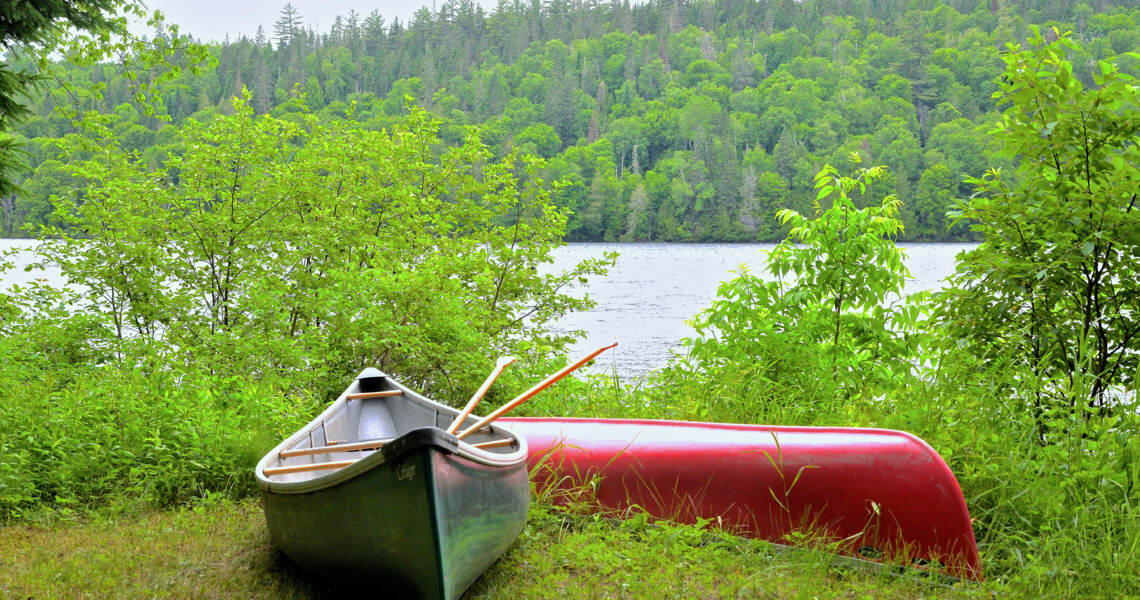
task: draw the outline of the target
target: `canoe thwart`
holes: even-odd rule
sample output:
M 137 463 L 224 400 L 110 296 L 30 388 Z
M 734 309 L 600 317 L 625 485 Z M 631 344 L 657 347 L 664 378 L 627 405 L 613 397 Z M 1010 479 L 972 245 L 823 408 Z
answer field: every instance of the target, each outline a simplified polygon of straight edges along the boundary
M 395 438 L 387 438 L 357 442 L 329 441 L 328 445 L 305 448 L 282 450 L 279 454 L 279 458 L 289 458 L 293 457 L 332 453 L 371 450 L 377 450 Z M 515 439 L 505 438 L 472 444 L 475 448 L 488 449 L 515 445 Z
M 324 448 L 328 451 L 344 451 L 348 447 L 362 444 L 380 448 L 386 461 L 391 461 L 424 447 L 429 446 L 454 454 L 458 449 L 458 441 L 454 435 L 445 432 L 435 427 L 421 427 L 412 430 L 400 437 L 393 440 L 354 443 L 337 445 L 332 449 Z M 267 476 L 321 470 L 339 469 L 355 463 L 357 459 L 265 468 L 263 473 Z M 281 451 L 278 456 L 289 451 Z
M 278 454 L 282 458 L 330 453 L 369 450 L 375 450 L 392 440 L 390 439 L 380 439 L 349 443 L 344 443 L 330 442 L 325 446 L 318 446 L 309 448 L 291 449 L 283 450 Z
M 342 468 L 350 465 L 356 462 L 356 460 L 344 460 L 340 461 L 335 461 L 279 467 L 267 468 L 263 471 L 266 476 L 270 476 L 293 473 L 321 470 L 336 469 Z

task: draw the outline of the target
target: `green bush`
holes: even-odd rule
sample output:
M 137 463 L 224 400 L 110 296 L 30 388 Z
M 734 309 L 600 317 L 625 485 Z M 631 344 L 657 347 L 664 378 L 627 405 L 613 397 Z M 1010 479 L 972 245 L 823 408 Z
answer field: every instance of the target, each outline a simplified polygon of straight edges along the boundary
M 907 274 L 902 253 L 891 240 L 903 227 L 898 218 L 899 201 L 892 194 L 877 202 L 862 197 L 886 169 L 879 167 L 858 170 L 853 176 L 843 176 L 827 165 L 816 176 L 817 197 L 813 219 L 787 209 L 777 216 L 791 228 L 788 238 L 766 256 L 767 277 L 744 272 L 719 287 L 718 298 L 692 321 L 697 335 L 685 341 L 688 354 L 660 381 L 691 380 L 704 387 L 707 413 L 696 416 L 726 419 L 746 419 L 772 415 L 775 407 L 767 404 L 791 399 L 808 414 L 844 412 L 851 402 L 865 403 L 888 394 L 910 377 L 920 338 L 917 329 L 920 307 L 899 300 Z M 859 208 L 857 200 L 870 205 Z
M 137 499 L 156 506 L 166 506 L 209 494 L 240 497 L 256 490 L 252 469 L 260 457 L 287 434 L 298 428 L 319 405 L 313 401 L 290 399 L 268 382 L 222 381 L 200 374 L 173 375 L 107 366 L 86 369 L 71 385 L 57 386 L 49 379 L 13 381 L 21 374 L 6 370 L 0 373 L 8 393 L 0 409 L 0 476 L 0 519 L 20 516 L 27 511 L 48 507 L 66 511 L 90 509 L 113 499 Z
M 162 507 L 212 493 L 237 497 L 254 491 L 253 467 L 261 455 L 303 423 L 324 401 L 284 392 L 285 384 L 269 379 L 222 378 L 203 370 L 174 369 L 160 359 L 164 356 L 139 344 L 113 360 L 91 344 L 100 328 L 87 314 L 59 309 L 68 296 L 47 287 L 19 290 L 7 299 L 22 310 L 22 319 L 5 321 L 0 343 L 0 468 L 0 521 L 48 511 L 81 513 L 116 500 L 132 500 Z
M 438 136 L 439 121 L 415 106 L 387 131 L 372 131 L 352 122 L 323 123 L 303 111 L 290 120 L 255 114 L 247 98 L 234 100 L 234 113 L 203 122 L 187 121 L 176 133 L 187 149 L 158 168 L 122 148 L 103 116 L 90 116 L 85 124 L 91 135 L 69 137 L 67 148 L 77 158 L 67 169 L 83 182 L 82 190 L 54 198 L 59 228 L 46 228 L 41 256 L 59 265 L 85 312 L 102 326 L 89 341 L 118 361 L 138 345 L 162 364 L 223 377 L 288 379 L 298 392 L 321 395 L 341 390 L 344 380 L 368 365 L 400 374 L 402 380 L 438 398 L 458 401 L 478 385 L 494 355 L 515 354 L 535 366 L 564 348 L 570 337 L 549 327 L 558 316 L 591 304 L 566 292 L 587 276 L 605 271 L 605 259 L 586 260 L 564 272 L 539 272 L 564 235 L 567 214 L 550 200 L 551 187 L 536 175 L 542 161 L 517 154 L 496 158 L 471 130 L 460 145 L 448 146 Z

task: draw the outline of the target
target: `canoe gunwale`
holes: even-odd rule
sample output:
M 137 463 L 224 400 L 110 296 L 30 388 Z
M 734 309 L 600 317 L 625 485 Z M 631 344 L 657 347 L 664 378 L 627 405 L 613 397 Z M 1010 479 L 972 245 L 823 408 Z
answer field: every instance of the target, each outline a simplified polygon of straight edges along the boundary
M 348 403 L 362 401 L 348 397 L 361 391 L 359 380 L 347 388 L 340 396 L 315 418 L 283 441 L 261 458 L 255 469 L 255 474 L 259 488 L 268 493 L 301 494 L 315 492 L 341 484 L 394 460 L 403 454 L 396 449 L 385 451 L 387 447 L 420 430 L 439 433 L 417 433 L 415 439 L 421 441 L 406 451 L 423 446 L 426 440 L 437 442 L 428 444 L 448 453 L 484 466 L 507 468 L 527 463 L 528 450 L 525 438 L 495 424 L 488 425 L 488 429 L 501 437 L 514 439 L 515 450 L 509 453 L 493 452 L 479 448 L 464 440 L 459 440 L 439 427 L 426 426 L 409 429 L 378 450 L 365 455 L 349 465 L 312 478 L 298 481 L 275 481 L 264 473 L 277 462 L 281 451 L 292 449 Z M 400 391 L 405 399 L 428 407 L 453 417 L 458 415 L 458 410 L 434 401 L 404 386 L 390 377 L 385 377 L 386 381 Z M 401 442 L 399 446 L 406 446 L 410 442 Z M 450 443 L 448 437 L 456 442 Z

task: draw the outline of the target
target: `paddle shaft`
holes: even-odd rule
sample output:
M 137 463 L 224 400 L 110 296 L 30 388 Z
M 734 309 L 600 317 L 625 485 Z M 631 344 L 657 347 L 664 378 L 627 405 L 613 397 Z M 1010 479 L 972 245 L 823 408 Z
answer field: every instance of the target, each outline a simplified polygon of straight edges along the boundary
M 592 360 L 601 353 L 616 346 L 616 342 L 610 345 L 602 347 L 580 360 L 564 368 L 510 401 L 457 435 L 457 438 L 462 439 L 487 425 L 493 421 L 544 390 L 551 385 Z
M 472 397 L 467 404 L 446 429 L 448 433 L 454 434 L 463 422 L 471 413 L 493 383 L 506 367 L 515 361 L 514 356 L 498 360 L 495 368 Z

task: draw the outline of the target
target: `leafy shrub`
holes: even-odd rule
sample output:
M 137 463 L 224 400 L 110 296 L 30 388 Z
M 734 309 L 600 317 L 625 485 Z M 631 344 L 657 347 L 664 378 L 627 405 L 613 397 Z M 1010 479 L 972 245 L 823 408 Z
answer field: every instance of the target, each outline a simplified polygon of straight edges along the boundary
M 891 240 L 903 227 L 897 217 L 899 202 L 893 195 L 860 209 L 852 195 L 861 195 L 886 171 L 880 167 L 860 170 L 848 178 L 827 165 L 816 175 L 816 218 L 808 218 L 792 210 L 782 210 L 777 216 L 792 229 L 788 238 L 769 253 L 765 264 L 773 280 L 745 272 L 720 287 L 717 300 L 693 320 L 698 336 L 686 341 L 688 357 L 674 366 L 672 375 L 685 370 L 711 383 L 708 399 L 743 397 L 754 403 L 793 397 L 803 407 L 832 407 L 844 399 L 875 399 L 909 377 L 919 338 L 916 329 L 919 307 L 899 301 L 907 274 L 902 253 Z
M 372 131 L 345 120 L 326 125 L 304 111 L 284 119 L 254 114 L 247 101 L 238 99 L 234 114 L 199 123 L 190 119 L 177 132 L 186 149 L 159 168 L 122 149 L 101 116 L 87 121 L 92 137 L 71 137 L 69 148 L 78 159 L 68 168 L 85 183 L 81 192 L 56 198 L 56 218 L 66 226 L 44 230 L 51 237 L 41 251 L 81 293 L 81 307 L 105 328 L 90 342 L 119 361 L 141 344 L 153 358 L 176 369 L 200 370 L 213 376 L 287 380 L 301 393 L 332 393 L 364 366 L 376 366 L 437 397 L 457 400 L 479 383 L 491 355 L 518 354 L 537 364 L 563 348 L 569 337 L 548 327 L 554 318 L 590 303 L 565 292 L 586 276 L 604 271 L 605 260 L 588 260 L 563 273 L 538 272 L 564 234 L 566 214 L 550 202 L 550 189 L 535 175 L 540 162 L 513 154 L 496 159 L 470 130 L 464 143 L 449 147 L 437 136 L 438 122 L 417 107 L 388 131 Z
M 1140 356 L 1140 223 L 1137 188 L 1140 177 L 1140 94 L 1137 79 L 1110 60 L 1096 63 L 1095 85 L 1086 87 L 1076 75 L 1067 54 L 1080 50 L 1072 39 L 1053 30 L 1054 42 L 1049 42 L 1035 29 L 1028 50 L 1014 44 L 1004 56 L 1006 71 L 996 97 L 1006 109 L 995 129 L 1009 158 L 1020 159 L 1014 174 L 993 170 L 973 181 L 978 192 L 961 204 L 958 217 L 983 236 L 982 244 L 961 256 L 949 287 L 939 295 L 939 320 L 946 361 L 964 375 L 996 365 L 1020 374 L 1003 380 L 1011 411 L 1031 413 L 1042 444 L 1069 429 L 1073 417 L 1084 419 L 1110 414 L 1135 377 Z
M 0 387 L 6 391 L 6 400 L 0 407 L 0 452 L 0 519 L 18 517 L 28 510 L 49 507 L 68 511 L 93 507 L 115 498 L 133 498 L 161 507 L 212 493 L 238 497 L 256 491 L 252 470 L 260 456 L 286 435 L 300 426 L 317 406 L 315 402 L 288 397 L 270 382 L 223 380 L 202 373 L 173 374 L 112 366 L 70 367 L 81 370 L 69 384 L 59 386 L 51 377 L 31 378 L 28 372 L 10 368 L 0 371 Z

